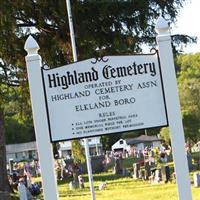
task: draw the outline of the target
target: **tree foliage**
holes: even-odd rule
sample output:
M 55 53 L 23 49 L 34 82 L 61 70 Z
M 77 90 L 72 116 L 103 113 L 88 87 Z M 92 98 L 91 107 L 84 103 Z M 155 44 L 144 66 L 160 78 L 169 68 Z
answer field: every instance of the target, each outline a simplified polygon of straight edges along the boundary
M 104 150 L 106 151 L 106 150 L 110 151 L 111 150 L 111 146 L 121 138 L 122 138 L 122 134 L 118 133 L 118 134 L 115 133 L 108 136 L 109 135 L 106 135 L 102 136 L 101 138 L 101 142 Z
M 72 10 L 74 22 L 79 60 L 96 55 L 109 54 L 131 54 L 135 52 L 141 51 L 141 44 L 146 44 L 155 45 L 155 19 L 161 14 L 171 22 L 175 22 L 178 11 L 187 0 L 182 0 L 160 1 L 155 0 L 151 1 L 142 0 L 138 1 L 100 1 L 74 0 L 72 3 Z M 2 1 L 0 12 L 0 27 L 1 37 L 0 44 L 2 48 L 0 51 L 0 56 L 6 64 L 18 64 L 24 69 L 24 54 L 23 47 L 24 41 L 28 34 L 34 34 L 41 48 L 41 53 L 44 59 L 52 67 L 64 64 L 72 59 L 69 30 L 65 1 L 45 0 L 20 0 L 12 1 Z M 194 41 L 191 37 L 177 35 L 173 37 L 174 45 Z
M 194 54 L 182 55 L 177 58 L 177 64 L 180 68 L 178 80 L 179 87 L 180 97 L 182 112 L 184 128 L 186 136 L 186 138 L 192 140 L 190 141 L 197 142 L 200 138 L 200 100 L 199 102 L 200 96 L 200 53 L 196 53 L 198 54 Z
M 1 84 L 0 88 L 1 92 L 1 96 L 0 94 L 2 104 L 1 108 L 4 115 L 5 124 L 6 138 L 7 143 L 12 143 L 12 144 L 32 141 L 35 139 L 34 134 L 32 122 L 31 112 L 30 107 L 25 99 L 25 98 L 21 92 L 21 88 L 15 86 L 14 88 L 9 86 L 5 84 Z
M 73 140 L 72 143 L 72 153 L 73 159 L 75 163 L 81 163 L 85 162 L 85 156 L 83 147 L 81 145 L 79 140 Z
M 165 141 L 166 144 L 171 144 L 170 136 L 169 129 L 168 127 L 165 127 L 160 130 L 160 135 L 161 139 Z
M 178 71 L 177 75 L 178 77 L 178 84 L 181 106 L 183 123 L 185 135 L 187 142 L 192 143 L 190 142 L 194 143 L 197 142 L 200 138 L 200 101 L 199 103 L 200 95 L 200 53 L 196 53 L 198 54 L 189 54 L 181 55 L 177 56 L 176 61 L 176 63 Z M 169 128 L 162 128 L 160 132 L 161 138 L 169 144 L 170 142 Z

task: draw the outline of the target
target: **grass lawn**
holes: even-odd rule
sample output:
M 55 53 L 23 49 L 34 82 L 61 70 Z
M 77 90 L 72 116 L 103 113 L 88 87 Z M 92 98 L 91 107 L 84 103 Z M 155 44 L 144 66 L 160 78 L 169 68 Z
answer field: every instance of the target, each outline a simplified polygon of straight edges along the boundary
M 111 174 L 111 170 L 108 172 L 97 174 L 93 174 L 94 183 L 96 200 L 178 200 L 177 189 L 177 185 L 173 182 L 165 184 L 161 183 L 157 184 L 152 184 L 147 181 L 139 180 L 135 180 L 130 177 L 124 177 Z M 87 174 L 83 176 L 85 183 L 85 189 L 69 190 L 69 182 L 72 180 L 58 181 L 59 200 L 89 200 L 91 199 L 89 186 Z M 200 200 L 200 188 L 196 188 L 192 185 L 193 200 Z M 124 167 L 130 170 L 133 162 L 135 162 L 131 159 L 127 159 L 124 163 Z M 99 184 L 106 181 L 106 186 L 105 190 L 99 191 L 98 188 Z M 12 200 L 19 200 L 18 195 L 14 195 Z M 172 173 L 173 169 L 173 163 L 169 163 L 170 168 Z M 194 172 L 190 173 L 191 183 L 193 178 L 193 173 Z M 39 199 L 41 200 L 43 199 L 40 195 Z M 109 168 L 112 169 L 112 163 Z M 33 181 L 39 181 L 38 179 Z
M 129 178 L 116 177 L 116 176 L 110 173 L 106 173 L 99 175 L 94 175 L 94 181 L 96 200 L 141 200 L 145 199 L 152 200 L 178 200 L 176 184 L 172 183 L 162 184 L 150 184 L 148 181 L 136 180 Z M 89 189 L 89 185 L 87 183 L 85 189 L 83 190 L 69 191 L 67 183 L 63 184 L 60 184 L 59 188 L 60 200 L 91 200 Z M 193 200 L 200 200 L 200 188 L 192 188 L 193 196 Z M 98 186 L 101 182 L 106 180 L 107 185 L 105 190 L 101 191 L 98 190 Z
M 124 178 L 119 176 L 114 175 L 108 172 L 109 173 L 94 174 L 94 181 L 96 200 L 141 200 L 145 199 L 152 200 L 178 200 L 177 191 L 177 187 L 175 183 L 159 184 L 151 184 L 147 181 L 135 180 L 129 177 Z M 68 182 L 64 181 L 60 182 L 58 187 L 59 193 L 59 200 L 90 200 L 91 198 L 90 194 L 89 185 L 87 181 L 87 175 L 85 175 L 84 178 L 86 180 L 85 185 L 85 189 L 79 189 L 70 191 L 69 189 Z M 200 188 L 194 188 L 192 185 L 193 200 L 200 200 Z M 106 181 L 107 185 L 105 190 L 99 191 L 98 186 L 102 181 Z M 17 200 L 19 198 L 16 197 L 12 199 Z M 40 199 L 44 199 L 41 196 Z

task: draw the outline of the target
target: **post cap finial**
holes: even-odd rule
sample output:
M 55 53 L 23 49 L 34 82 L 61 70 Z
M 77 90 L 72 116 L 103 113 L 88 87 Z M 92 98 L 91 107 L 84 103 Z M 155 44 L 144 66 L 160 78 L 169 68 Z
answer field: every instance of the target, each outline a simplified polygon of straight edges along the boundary
M 169 29 L 169 26 L 166 20 L 161 16 L 160 15 L 157 21 L 156 26 L 157 27 L 155 27 L 158 34 L 163 34 L 168 33 Z
M 25 50 L 27 51 L 28 55 L 35 54 L 37 54 L 39 49 L 40 49 L 39 45 L 38 44 L 34 38 L 30 35 L 29 36 L 26 41 L 24 47 Z

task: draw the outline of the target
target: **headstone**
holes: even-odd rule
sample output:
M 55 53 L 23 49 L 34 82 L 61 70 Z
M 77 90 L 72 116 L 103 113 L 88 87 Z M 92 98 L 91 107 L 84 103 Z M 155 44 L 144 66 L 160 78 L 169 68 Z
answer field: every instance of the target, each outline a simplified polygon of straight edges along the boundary
M 145 179 L 148 180 L 151 175 L 151 168 L 149 164 L 149 162 L 145 162 L 144 164 L 145 172 Z
M 98 173 L 103 172 L 104 168 L 103 162 L 105 158 L 104 157 L 103 155 L 98 155 L 100 156 L 95 156 L 91 157 L 91 159 L 92 169 L 93 173 Z M 111 158 L 108 156 L 106 156 L 106 164 L 109 164 L 111 162 Z
M 130 174 L 130 172 L 125 168 L 123 168 L 122 171 L 122 175 L 125 176 L 129 176 Z
M 104 190 L 106 187 L 106 182 L 101 182 L 99 186 L 99 190 Z
M 73 174 L 73 183 L 76 189 L 77 188 L 79 187 L 79 182 L 78 178 L 79 174 L 75 172 Z
M 188 151 L 187 153 L 187 159 L 188 163 L 189 171 L 193 170 L 192 157 L 192 156 Z
M 21 200 L 28 200 L 27 191 L 27 189 L 25 185 L 24 184 L 22 179 L 20 179 L 19 182 L 18 186 L 19 198 Z
M 140 169 L 139 172 L 139 178 L 143 180 L 145 180 L 145 170 L 144 169 Z
M 14 162 L 13 159 L 9 159 L 9 167 L 10 175 L 14 174 L 13 173 Z
M 133 178 L 138 179 L 139 178 L 140 164 L 138 163 L 134 163 L 133 166 Z
M 161 180 L 161 173 L 159 169 L 156 169 L 155 172 L 155 176 L 154 181 L 155 183 L 159 183 Z
M 79 188 L 82 189 L 84 188 L 84 181 L 82 176 L 80 174 L 78 177 L 79 184 Z
M 123 170 L 122 166 L 123 162 L 123 160 L 121 156 L 119 154 L 119 156 L 115 158 L 114 175 L 115 174 L 122 174 Z
M 73 181 L 70 181 L 69 184 L 69 190 L 71 190 L 75 189 L 73 183 Z
M 196 173 L 196 171 L 193 175 L 194 186 L 197 187 L 199 187 L 200 185 L 200 177 L 199 173 Z
M 162 166 L 161 168 L 161 172 L 162 182 L 163 180 L 166 184 L 170 179 L 170 169 L 168 165 L 164 166 Z
M 69 184 L 69 189 L 72 190 L 73 190 L 78 188 L 78 184 L 73 181 L 70 181 Z

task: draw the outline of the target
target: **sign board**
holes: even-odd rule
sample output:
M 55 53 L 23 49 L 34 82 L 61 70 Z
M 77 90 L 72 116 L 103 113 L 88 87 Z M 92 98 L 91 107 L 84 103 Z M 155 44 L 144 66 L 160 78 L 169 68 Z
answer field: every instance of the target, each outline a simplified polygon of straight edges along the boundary
M 168 124 L 161 74 L 157 52 L 150 54 L 146 54 L 126 56 L 111 56 L 95 59 L 94 58 L 52 69 L 48 69 L 42 68 L 42 73 L 45 95 L 48 119 L 51 142 L 99 135 L 113 133 L 164 126 Z

